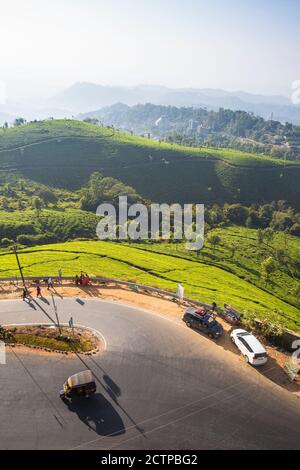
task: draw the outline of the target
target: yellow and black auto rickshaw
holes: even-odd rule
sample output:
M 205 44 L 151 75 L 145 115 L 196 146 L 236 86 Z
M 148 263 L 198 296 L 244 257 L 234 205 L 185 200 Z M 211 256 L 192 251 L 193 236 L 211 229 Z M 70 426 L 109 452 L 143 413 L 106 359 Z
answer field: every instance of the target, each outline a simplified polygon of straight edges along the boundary
M 96 391 L 96 384 L 92 373 L 90 370 L 86 370 L 73 375 L 67 379 L 63 386 L 63 391 L 62 389 L 59 396 L 63 399 L 72 400 L 72 398 L 77 397 L 83 397 L 88 398 L 93 395 Z

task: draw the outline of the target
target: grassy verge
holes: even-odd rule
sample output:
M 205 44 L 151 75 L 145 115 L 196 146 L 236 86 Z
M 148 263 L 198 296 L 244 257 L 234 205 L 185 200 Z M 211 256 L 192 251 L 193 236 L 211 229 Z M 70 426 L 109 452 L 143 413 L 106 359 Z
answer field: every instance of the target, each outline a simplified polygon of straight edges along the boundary
M 6 343 L 12 343 L 49 349 L 54 351 L 69 352 L 89 352 L 97 347 L 97 342 L 96 338 L 92 336 L 90 332 L 80 331 L 74 329 L 74 336 L 70 329 L 66 328 L 62 328 L 62 334 L 61 336 L 56 328 L 46 327 L 41 326 L 35 327 L 28 326 L 28 327 L 21 326 L 19 327 L 10 328 L 7 330 L 11 333 L 6 340 Z

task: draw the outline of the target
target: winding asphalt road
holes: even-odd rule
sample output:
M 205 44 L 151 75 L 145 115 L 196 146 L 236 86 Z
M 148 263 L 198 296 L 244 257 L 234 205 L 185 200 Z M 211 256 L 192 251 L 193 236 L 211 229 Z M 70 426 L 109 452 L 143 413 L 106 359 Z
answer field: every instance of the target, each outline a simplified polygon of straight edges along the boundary
M 56 301 L 61 322 L 67 322 L 72 314 L 75 323 L 97 329 L 105 337 L 106 349 L 101 355 L 69 357 L 22 353 L 16 348 L 7 348 L 7 365 L 0 365 L 0 449 L 257 449 L 300 449 L 300 400 L 290 395 L 249 366 L 233 362 L 230 354 L 211 340 L 187 328 L 182 322 L 113 302 L 94 300 L 60 299 Z M 20 301 L 0 301 L 0 324 L 27 323 L 51 323 L 55 317 L 51 300 L 33 302 L 32 307 Z M 59 391 L 64 380 L 70 375 L 88 367 L 92 370 L 97 380 L 98 394 L 91 399 L 69 407 L 60 400 Z

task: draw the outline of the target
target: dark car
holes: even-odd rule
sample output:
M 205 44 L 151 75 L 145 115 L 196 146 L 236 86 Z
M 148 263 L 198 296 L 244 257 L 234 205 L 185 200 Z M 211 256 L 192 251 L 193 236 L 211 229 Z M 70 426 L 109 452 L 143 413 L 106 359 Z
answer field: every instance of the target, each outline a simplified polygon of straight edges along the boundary
M 196 314 L 196 310 L 188 308 L 185 313 L 183 319 L 187 326 L 194 329 L 199 330 L 207 334 L 209 337 L 217 339 L 223 334 L 223 328 L 221 324 L 217 322 L 213 316 L 207 312 L 203 315 Z

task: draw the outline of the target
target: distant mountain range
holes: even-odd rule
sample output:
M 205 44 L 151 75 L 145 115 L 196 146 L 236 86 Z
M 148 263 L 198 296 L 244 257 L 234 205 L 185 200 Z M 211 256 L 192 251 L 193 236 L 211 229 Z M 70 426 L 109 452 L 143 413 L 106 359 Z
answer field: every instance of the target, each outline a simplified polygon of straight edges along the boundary
M 227 109 L 251 112 L 266 119 L 273 119 L 283 123 L 289 122 L 300 125 L 300 105 L 294 105 L 288 97 L 274 95 L 274 96 L 257 95 L 241 91 L 230 92 L 219 89 L 210 89 L 182 88 L 174 89 L 162 86 L 142 85 L 132 87 L 118 86 L 107 86 L 86 82 L 81 82 L 70 86 L 54 96 L 34 105 L 21 103 L 9 103 L 5 105 L 0 105 L 0 126 L 7 120 L 11 123 L 15 117 L 23 117 L 28 120 L 41 119 L 52 117 L 57 118 L 72 117 L 78 114 L 92 111 L 121 102 L 130 106 L 148 103 L 159 105 L 182 107 L 206 108 L 210 110 L 217 110 L 221 107 Z
M 159 105 L 168 105 L 180 107 L 205 107 L 212 110 L 217 110 L 221 107 L 227 109 L 251 112 L 266 119 L 271 119 L 283 122 L 289 122 L 300 125 L 300 105 L 294 105 L 289 98 L 281 96 L 268 96 L 251 94 L 242 91 L 232 92 L 215 89 L 195 89 L 189 88 L 175 89 L 159 86 L 151 86 L 143 85 L 132 87 L 127 87 L 105 86 L 84 82 L 75 84 L 49 100 L 49 106 L 57 108 L 61 108 L 72 111 L 74 113 L 82 113 L 94 110 L 120 102 L 131 106 L 137 104 L 153 103 Z
M 59 119 L 60 118 L 68 118 L 72 117 L 72 112 L 68 110 L 63 109 L 59 107 L 58 108 L 52 107 L 46 103 L 42 103 L 39 105 L 35 105 L 27 104 L 16 102 L 8 102 L 8 103 L 0 105 L 0 127 L 6 122 L 12 124 L 15 119 L 19 117 L 25 118 L 27 121 L 36 120 L 46 119 L 52 117 Z

